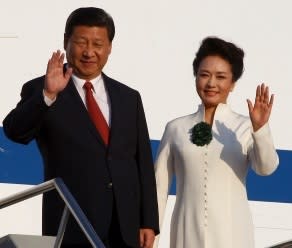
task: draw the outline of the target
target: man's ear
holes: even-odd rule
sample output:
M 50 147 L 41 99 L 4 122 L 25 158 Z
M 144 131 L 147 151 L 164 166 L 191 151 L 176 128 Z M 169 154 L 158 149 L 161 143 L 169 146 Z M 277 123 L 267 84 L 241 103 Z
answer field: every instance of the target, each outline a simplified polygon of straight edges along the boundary
M 110 42 L 109 50 L 109 54 L 111 54 L 112 48 L 112 42 Z

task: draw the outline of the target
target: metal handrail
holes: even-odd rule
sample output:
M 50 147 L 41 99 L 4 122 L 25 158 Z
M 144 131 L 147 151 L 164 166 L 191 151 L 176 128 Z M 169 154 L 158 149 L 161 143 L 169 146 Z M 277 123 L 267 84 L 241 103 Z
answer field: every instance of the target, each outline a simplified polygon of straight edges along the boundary
M 273 246 L 266 247 L 269 248 L 292 248 L 292 240 L 287 241 L 283 242 L 273 245 Z
M 88 240 L 94 248 L 105 248 L 105 247 L 80 207 L 73 196 L 68 189 L 61 178 L 56 178 L 34 186 L 31 188 L 4 198 L 0 200 L 0 209 L 4 208 L 17 203 L 33 197 L 51 190 L 56 189 L 60 196 L 63 200 L 65 204 L 65 207 L 62 218 L 59 228 L 54 247 L 60 247 L 62 241 L 69 215 L 68 209 L 69 210 L 86 236 Z

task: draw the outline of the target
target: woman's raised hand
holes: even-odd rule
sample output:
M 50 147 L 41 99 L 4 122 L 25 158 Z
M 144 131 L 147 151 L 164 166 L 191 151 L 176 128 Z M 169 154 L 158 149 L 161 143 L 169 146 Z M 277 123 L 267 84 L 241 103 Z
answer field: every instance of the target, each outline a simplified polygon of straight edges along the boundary
M 267 85 L 266 87 L 264 83 L 262 84 L 257 86 L 256 91 L 256 95 L 254 105 L 253 104 L 249 99 L 247 99 L 248 109 L 249 109 L 249 113 L 253 128 L 254 132 L 261 128 L 264 124 L 268 122 L 271 112 L 273 104 L 274 99 L 274 95 L 273 93 L 270 97 L 269 92 L 269 88 Z

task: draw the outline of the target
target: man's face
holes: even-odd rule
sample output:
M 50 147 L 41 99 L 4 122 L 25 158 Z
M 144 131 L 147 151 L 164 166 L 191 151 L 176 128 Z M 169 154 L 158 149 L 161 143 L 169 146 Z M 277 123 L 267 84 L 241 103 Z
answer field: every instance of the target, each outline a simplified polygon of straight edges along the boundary
M 90 80 L 98 76 L 101 72 L 108 59 L 108 57 L 111 52 L 111 43 L 108 37 L 108 33 L 106 27 L 98 27 L 80 26 L 76 26 L 73 31 L 72 35 L 68 38 L 65 37 L 64 42 L 64 47 L 66 51 L 66 55 L 68 64 L 73 68 L 73 73 L 80 78 L 87 80 Z

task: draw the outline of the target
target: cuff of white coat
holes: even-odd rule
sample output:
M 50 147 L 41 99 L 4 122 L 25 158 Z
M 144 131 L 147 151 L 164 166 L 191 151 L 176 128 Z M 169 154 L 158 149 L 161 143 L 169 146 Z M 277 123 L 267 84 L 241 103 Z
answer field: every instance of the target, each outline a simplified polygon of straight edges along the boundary
M 268 134 L 270 135 L 271 133 L 270 128 L 268 122 L 264 124 L 261 128 L 254 132 L 251 133 L 255 136 L 253 137 L 259 137 L 257 138 L 264 137 Z
M 258 157 L 260 158 L 260 162 L 258 163 L 263 165 L 254 170 L 258 173 L 256 174 L 265 175 L 269 175 L 273 173 L 275 171 L 279 164 L 279 158 L 273 143 L 273 141 L 270 128 L 268 124 L 268 123 L 264 124 L 260 129 L 255 132 L 252 133 L 254 140 L 255 144 L 253 144 L 257 147 L 262 155 Z M 263 154 L 266 154 L 265 159 L 262 158 Z M 268 156 L 268 160 L 267 158 L 266 156 Z

